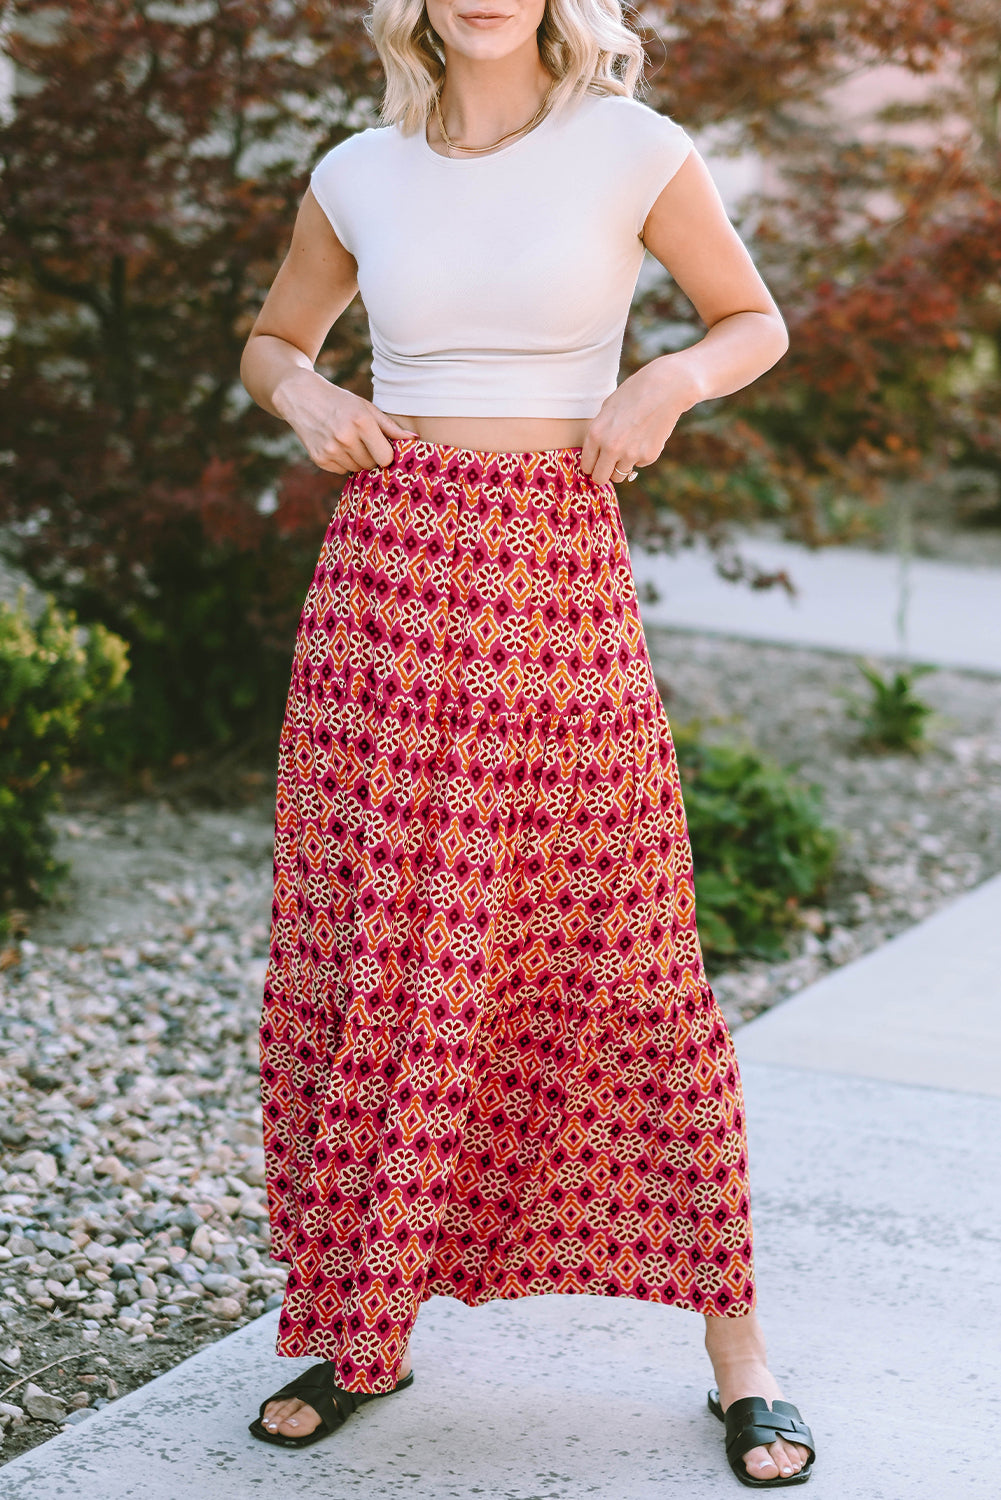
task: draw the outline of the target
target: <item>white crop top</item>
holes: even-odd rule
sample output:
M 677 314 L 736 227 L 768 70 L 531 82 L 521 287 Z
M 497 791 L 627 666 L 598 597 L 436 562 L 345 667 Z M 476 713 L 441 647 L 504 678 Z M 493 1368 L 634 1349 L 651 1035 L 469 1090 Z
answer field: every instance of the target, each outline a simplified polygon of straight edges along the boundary
M 310 186 L 342 244 L 357 261 L 359 289 L 370 320 L 374 404 L 386 411 L 404 415 L 593 417 L 616 385 L 625 325 L 644 252 L 640 233 L 651 208 L 694 144 L 679 124 L 637 101 L 620 96 L 585 95 L 507 147 L 480 158 L 444 158 L 430 147 L 422 130 L 408 137 L 396 126 L 365 129 L 328 151 L 311 172 Z

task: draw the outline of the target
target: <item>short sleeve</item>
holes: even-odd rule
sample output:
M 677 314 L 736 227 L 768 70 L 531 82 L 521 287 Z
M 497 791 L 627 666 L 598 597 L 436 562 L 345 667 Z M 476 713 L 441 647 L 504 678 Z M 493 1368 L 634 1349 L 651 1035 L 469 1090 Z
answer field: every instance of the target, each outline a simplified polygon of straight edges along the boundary
M 637 142 L 638 165 L 637 182 L 637 233 L 641 232 L 646 219 L 661 193 L 680 167 L 695 144 L 693 140 L 676 120 L 649 109 L 644 109 L 642 139 Z
M 347 204 L 349 200 L 348 190 L 353 166 L 348 148 L 350 144 L 350 138 L 326 153 L 312 170 L 309 182 L 310 188 L 341 243 L 350 254 L 354 254 L 348 221 Z

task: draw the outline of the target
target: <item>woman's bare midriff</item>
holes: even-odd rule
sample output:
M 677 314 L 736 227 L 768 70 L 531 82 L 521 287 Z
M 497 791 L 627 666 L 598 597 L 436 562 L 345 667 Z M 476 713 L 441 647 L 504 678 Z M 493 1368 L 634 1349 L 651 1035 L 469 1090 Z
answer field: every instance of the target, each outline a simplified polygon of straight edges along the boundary
M 535 452 L 553 449 L 582 447 L 591 419 L 449 417 L 409 416 L 390 413 L 394 420 L 427 442 L 480 452 Z

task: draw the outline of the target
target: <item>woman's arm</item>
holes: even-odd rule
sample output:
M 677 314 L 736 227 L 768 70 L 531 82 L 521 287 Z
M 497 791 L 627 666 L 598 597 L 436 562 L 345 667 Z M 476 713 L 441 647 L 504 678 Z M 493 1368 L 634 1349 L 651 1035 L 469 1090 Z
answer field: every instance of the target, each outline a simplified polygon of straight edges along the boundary
M 312 368 L 330 328 L 357 293 L 357 267 L 353 258 L 343 246 L 309 188 L 298 213 L 288 254 L 278 271 L 244 348 L 239 371 L 243 385 L 260 407 L 290 424 L 316 466 L 337 474 L 387 465 L 393 459 L 392 439 L 409 435 L 394 421 L 368 401 L 327 381 Z
M 647 217 L 642 234 L 643 243 L 670 273 L 692 303 L 709 331 L 693 346 L 656 358 L 618 386 L 591 423 L 582 453 L 582 468 L 600 485 L 610 480 L 613 469 L 653 463 L 660 455 L 680 416 L 700 401 L 734 392 L 748 385 L 778 361 L 789 346 L 784 320 L 727 214 L 712 177 L 698 152 L 693 148 L 660 195 Z

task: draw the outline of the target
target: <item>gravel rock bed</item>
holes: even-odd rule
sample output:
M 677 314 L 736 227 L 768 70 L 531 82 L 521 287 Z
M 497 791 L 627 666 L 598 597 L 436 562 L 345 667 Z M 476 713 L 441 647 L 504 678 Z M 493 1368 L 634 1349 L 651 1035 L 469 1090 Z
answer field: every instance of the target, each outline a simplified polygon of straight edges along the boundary
M 269 794 L 234 812 L 168 805 L 153 798 L 124 804 L 107 791 L 67 797 L 59 851 L 74 864 L 60 904 L 35 919 L 29 935 L 0 954 L 0 1083 L 7 1106 L 0 1129 L 0 1422 L 3 1460 L 29 1448 L 280 1302 L 286 1267 L 269 1261 L 257 1073 L 257 1027 L 268 937 L 272 805 Z M 1001 681 L 943 669 L 920 684 L 940 715 L 932 748 L 922 757 L 862 754 L 841 695 L 860 686 L 851 658 L 652 629 L 649 642 L 672 721 L 700 720 L 707 732 L 743 737 L 824 787 L 829 820 L 844 833 L 841 856 L 823 906 L 808 915 L 790 958 L 776 964 L 750 961 L 711 976 L 725 1010 L 735 1025 L 927 915 L 950 898 L 1001 869 Z
M 267 947 L 270 894 L 270 805 L 234 813 L 174 812 L 154 802 L 110 810 L 78 808 L 62 820 L 63 850 L 74 858 L 78 901 L 44 916 L 26 939 L 3 954 L 0 1086 L 8 1106 L 0 1132 L 0 1417 L 5 1461 L 169 1367 L 202 1345 L 280 1303 L 286 1268 L 270 1261 L 257 1078 L 257 1023 Z
M 651 655 L 671 721 L 699 724 L 708 736 L 746 741 L 822 789 L 827 821 L 839 832 L 842 847 L 822 905 L 805 914 L 805 928 L 792 936 L 789 958 L 778 962 L 744 960 L 729 971 L 710 973 L 714 989 L 731 1025 L 741 1024 L 835 968 L 862 955 L 1001 870 L 1001 678 L 943 668 L 917 682 L 917 691 L 936 711 L 929 727 L 929 748 L 921 754 L 875 754 L 859 748 L 857 727 L 847 712 L 849 699 L 861 697 L 865 685 L 854 658 L 838 654 L 658 629 L 648 632 Z M 874 662 L 885 674 L 895 663 Z

